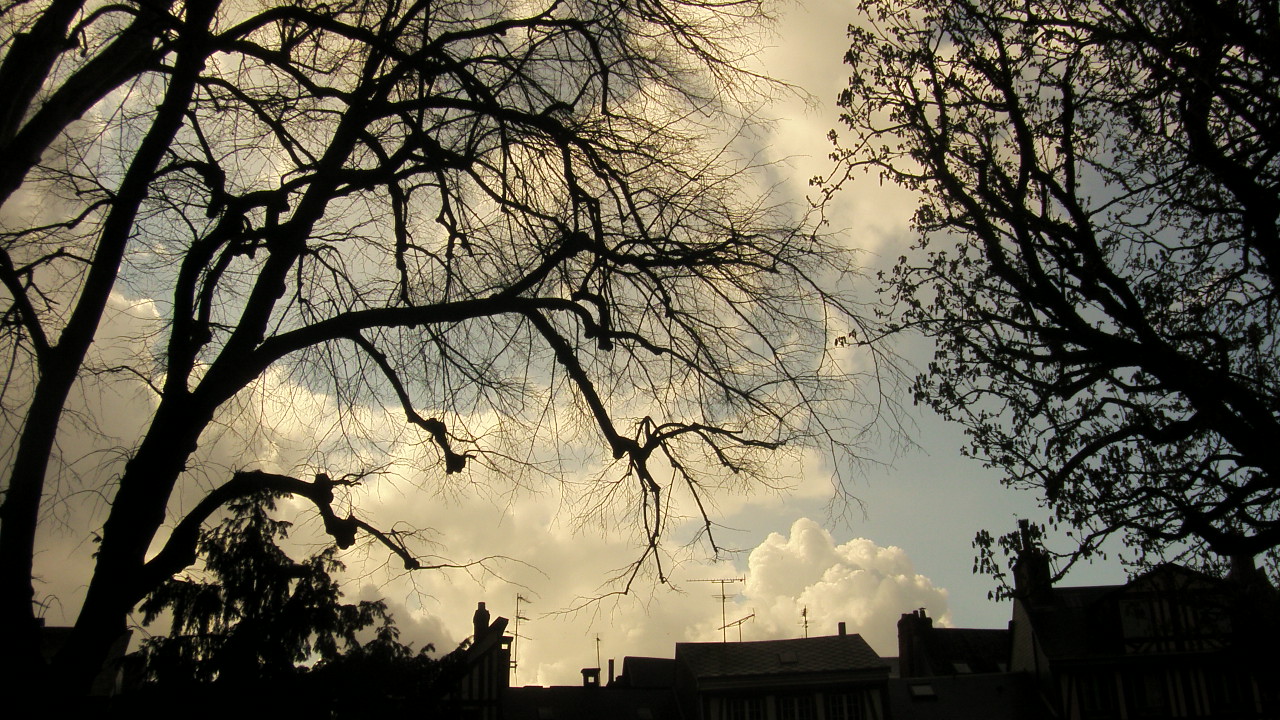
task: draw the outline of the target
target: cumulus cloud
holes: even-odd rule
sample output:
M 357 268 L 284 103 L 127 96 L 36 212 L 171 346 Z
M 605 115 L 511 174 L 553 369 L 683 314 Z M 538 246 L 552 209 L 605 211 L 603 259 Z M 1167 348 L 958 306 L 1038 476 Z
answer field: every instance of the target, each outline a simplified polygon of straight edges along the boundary
M 866 538 L 856 538 L 838 545 L 830 532 L 809 518 L 796 519 L 787 537 L 775 532 L 751 552 L 741 607 L 749 608 L 756 614 L 751 632 L 753 639 L 795 638 L 801 631 L 801 613 L 807 609 L 810 635 L 834 634 L 838 623 L 845 621 L 849 632 L 860 633 L 881 655 L 896 656 L 896 623 L 902 613 L 925 606 L 941 625 L 949 625 L 948 592 L 935 586 L 929 578 L 916 573 L 909 557 L 900 547 L 883 547 Z
M 776 40 L 758 56 L 762 72 L 803 90 L 779 99 L 764 112 L 773 121 L 759 143 L 761 155 L 789 167 L 790 172 L 784 173 L 779 187 L 802 205 L 818 195 L 809 184 L 810 177 L 831 177 L 836 165 L 828 158 L 833 149 L 828 133 L 842 130 L 835 98 L 848 86 L 849 68 L 842 60 L 849 43 L 847 27 L 858 18 L 851 3 L 837 2 L 796 3 L 783 14 L 776 28 Z M 845 182 L 845 190 L 823 209 L 830 229 L 842 235 L 849 246 L 896 256 L 894 246 L 908 239 L 908 225 L 916 204 L 915 194 L 881 181 L 875 173 L 858 173 Z
M 533 602 L 521 606 L 518 684 L 579 684 L 581 668 L 596 666 L 597 637 L 601 664 L 628 656 L 672 657 L 676 642 L 721 640 L 720 586 L 696 582 L 700 579 L 746 577 L 746 584 L 729 584 L 724 588 L 731 597 L 724 612 L 730 622 L 754 613 L 755 617 L 741 626 L 743 641 L 803 637 L 802 610 L 807 609 L 810 636 L 836 634 L 838 622 L 846 622 L 849 632 L 861 634 L 881 656 L 897 655 L 896 623 L 902 613 L 924 606 L 942 626 L 950 623 L 946 591 L 915 571 L 907 552 L 859 537 L 839 544 L 828 530 L 807 517 L 795 521 L 787 534 L 771 533 L 737 566 L 729 562 L 689 561 L 671 569 L 672 586 L 658 585 L 649 577 L 629 597 L 605 599 L 573 613 L 560 612 L 598 591 L 610 570 L 636 550 L 615 534 L 575 532 L 556 519 L 551 494 L 524 502 L 520 513 L 472 505 L 425 516 L 453 515 L 455 529 L 447 535 L 451 551 L 465 553 L 487 534 L 486 545 L 538 565 L 539 572 L 519 564 L 496 564 L 500 576 L 472 577 L 459 572 L 404 575 L 380 585 L 377 590 L 395 603 L 397 616 L 412 620 L 403 636 L 419 645 L 431 641 L 443 652 L 468 633 L 476 600 L 485 600 L 493 615 L 514 618 L 517 592 Z M 729 628 L 730 641 L 738 638 L 738 628 Z

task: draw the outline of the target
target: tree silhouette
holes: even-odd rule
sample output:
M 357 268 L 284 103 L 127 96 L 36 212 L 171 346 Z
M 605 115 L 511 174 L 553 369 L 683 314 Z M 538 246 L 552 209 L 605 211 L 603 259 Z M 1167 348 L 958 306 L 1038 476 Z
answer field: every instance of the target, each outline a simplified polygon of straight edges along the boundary
M 168 634 L 148 638 L 141 647 L 146 684 L 123 702 L 139 709 L 158 698 L 200 703 L 200 716 L 225 716 L 247 695 L 253 697 L 254 712 L 279 711 L 365 717 L 370 713 L 436 708 L 464 649 L 437 659 L 427 654 L 435 649 L 430 643 L 417 652 L 399 641 L 399 631 L 382 600 L 343 604 L 335 574 L 345 569 L 332 545 L 298 563 L 279 546 L 288 539 L 290 523 L 271 518 L 280 495 L 264 492 L 231 501 L 225 508 L 230 514 L 215 527 L 201 531 L 198 543 L 199 567 L 163 583 L 138 606 L 146 625 L 167 613 L 171 618 Z M 362 631 L 374 633 L 362 642 L 356 636 Z
M 162 584 L 138 606 L 147 625 L 167 610 L 173 615 L 169 635 L 153 637 L 143 645 L 148 677 L 164 686 L 217 681 L 225 685 L 244 685 L 294 676 L 299 665 L 311 659 L 332 660 L 343 652 L 360 648 L 355 634 L 376 624 L 394 631 L 384 603 L 367 601 L 344 605 L 333 574 L 344 569 L 332 545 L 300 562 L 293 561 L 277 543 L 287 539 L 290 523 L 273 519 L 269 513 L 275 509 L 275 498 L 270 492 L 239 498 L 226 506 L 231 515 L 214 528 L 203 531 L 198 542 L 198 554 L 203 560 L 201 577 L 173 577 Z
M 549 465 L 530 448 L 596 438 L 612 476 L 579 487 L 585 508 L 627 508 L 644 549 L 619 584 L 625 592 L 643 566 L 664 577 L 660 546 L 670 510 L 687 504 L 706 521 L 704 495 L 775 480 L 763 460 L 783 446 L 855 450 L 864 417 L 861 374 L 875 372 L 879 356 L 844 373 L 827 359 L 828 338 L 861 322 L 846 290 L 853 262 L 762 189 L 754 167 L 731 149 L 760 78 L 738 67 L 742 37 L 768 15 L 759 2 L 314 0 L 266 3 L 47 0 L 0 5 L 0 166 L 3 387 L 6 483 L 0 520 L 0 650 L 25 687 L 41 687 L 32 577 L 37 527 L 72 492 L 84 489 L 108 502 L 95 568 L 72 635 L 47 677 L 81 692 L 135 604 L 194 561 L 201 525 L 221 506 L 265 489 L 309 499 L 341 548 L 366 531 L 414 569 L 449 565 L 355 515 L 349 488 L 384 462 L 367 412 L 386 403 L 400 408 L 424 459 L 419 484 L 438 488 L 448 473 L 481 472 L 532 483 Z M 246 433 L 240 469 L 225 476 L 199 466 L 197 450 L 283 384 L 276 400 L 318 392 L 330 400 L 315 456 L 352 463 L 306 480 L 271 466 L 273 437 L 255 424 Z M 95 419 L 67 413 L 68 399 L 104 377 L 147 390 L 152 410 L 139 439 L 119 449 L 126 462 L 95 477 L 70 478 L 55 460 L 66 429 Z M 96 354 L 104 311 L 120 299 L 154 307 L 157 320 L 122 361 Z
M 1007 484 L 1042 490 L 1053 521 L 1074 528 L 1079 545 L 1072 558 L 1089 557 L 1108 536 L 1122 535 L 1142 563 L 1173 555 L 1215 565 L 1229 557 L 1242 572 L 1280 545 L 1280 380 L 1277 375 L 1280 179 L 1280 23 L 1274 2 L 1176 0 L 1090 3 L 941 0 L 904 3 L 863 2 L 866 24 L 851 30 L 852 83 L 840 99 L 851 134 L 838 152 L 847 172 L 865 168 L 923 195 L 914 222 L 921 240 L 884 278 L 888 312 L 895 329 L 921 331 L 936 342 L 936 355 L 915 383 L 915 398 L 967 427 L 970 453 L 1007 473 Z M 994 539 L 979 535 L 989 562 Z

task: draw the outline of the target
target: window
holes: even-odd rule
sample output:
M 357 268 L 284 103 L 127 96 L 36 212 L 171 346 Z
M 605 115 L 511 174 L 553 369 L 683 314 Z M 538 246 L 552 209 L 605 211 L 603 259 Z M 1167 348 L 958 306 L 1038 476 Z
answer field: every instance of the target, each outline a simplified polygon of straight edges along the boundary
M 882 720 L 883 716 L 881 698 L 878 689 L 872 688 L 864 690 L 857 690 L 849 692 L 830 692 L 824 694 L 824 720 Z
M 909 692 L 912 698 L 917 700 L 930 699 L 936 699 L 936 693 L 932 685 L 928 683 L 917 683 L 909 686 Z
M 862 720 L 857 712 L 857 705 L 851 699 L 849 693 L 826 693 L 824 697 L 825 720 Z
M 1160 670 L 1145 670 L 1128 673 L 1124 678 L 1127 705 L 1130 717 L 1169 717 L 1171 706 L 1167 673 Z
M 1144 640 L 1167 634 L 1160 620 L 1162 606 L 1152 598 L 1141 596 L 1123 598 L 1119 604 L 1123 634 L 1126 639 Z
M 817 704 L 814 694 L 796 694 L 779 695 L 775 701 L 778 720 L 817 720 Z
M 1219 668 L 1206 671 L 1205 682 L 1208 691 L 1209 711 L 1216 716 L 1225 716 L 1229 714 L 1245 713 L 1253 709 L 1254 703 L 1253 685 L 1249 674 L 1242 669 L 1228 668 Z
M 1204 591 L 1168 592 L 1160 593 L 1133 593 L 1121 599 L 1119 603 L 1123 635 L 1126 641 L 1126 651 L 1130 653 L 1158 653 L 1171 651 L 1204 650 L 1222 647 L 1231 631 L 1230 618 L 1220 596 Z
M 1104 672 L 1083 674 L 1075 677 L 1076 695 L 1082 717 L 1092 720 L 1101 720 L 1118 717 L 1115 675 Z
M 721 711 L 719 717 L 723 720 L 765 720 L 764 697 L 726 697 L 721 699 L 720 706 Z

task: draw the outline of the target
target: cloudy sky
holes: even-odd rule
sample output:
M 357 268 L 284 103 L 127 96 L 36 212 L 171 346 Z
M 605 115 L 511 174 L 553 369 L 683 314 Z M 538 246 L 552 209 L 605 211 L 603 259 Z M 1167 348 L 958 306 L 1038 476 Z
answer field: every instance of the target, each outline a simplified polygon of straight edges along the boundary
M 768 493 L 722 498 L 715 512 L 725 527 L 717 540 L 741 551 L 714 562 L 698 544 L 675 557 L 668 586 L 643 576 L 630 595 L 584 603 L 618 587 L 609 581 L 639 552 L 632 534 L 612 532 L 606 523 L 576 521 L 573 487 L 550 483 L 513 492 L 471 476 L 444 493 L 424 494 L 392 478 L 363 490 L 362 514 L 376 521 L 432 528 L 442 556 L 458 561 L 493 557 L 481 567 L 443 572 L 403 573 L 376 550 L 349 555 L 345 590 L 351 597 L 387 599 L 407 640 L 448 650 L 468 635 L 476 601 L 485 601 L 494 616 L 514 617 L 517 594 L 530 601 L 521 607 L 518 684 L 577 684 L 580 668 L 627 655 L 671 657 L 676 642 L 721 639 L 720 586 L 701 579 L 746 578 L 728 585 L 724 614 L 729 621 L 754 616 L 728 632 L 745 640 L 800 637 L 805 614 L 810 635 L 832 634 L 842 620 L 883 655 L 896 655 L 896 621 L 901 613 L 922 607 L 946 625 L 1001 628 L 1008 620 L 1010 606 L 987 601 L 988 579 L 971 575 L 971 538 L 979 528 L 1007 531 L 1016 517 L 1035 516 L 1035 498 L 1001 488 L 995 473 L 959 456 L 960 432 L 920 412 L 915 418 L 914 449 L 877 448 L 879 464 L 841 469 L 866 508 L 831 508 L 830 468 L 818 456 L 799 458 L 801 483 L 786 494 Z M 760 58 L 767 72 L 804 90 L 771 107 L 776 121 L 757 138 L 763 152 L 789 167 L 784 189 L 800 200 L 809 190 L 807 178 L 828 172 L 826 133 L 837 125 L 834 99 L 848 74 L 840 62 L 853 3 L 827 1 L 788 7 L 771 46 Z M 90 568 L 92 544 L 85 532 L 102 503 L 79 496 L 73 502 L 53 507 L 41 539 L 39 592 L 48 602 L 49 624 L 71 623 Z M 325 416 L 328 401 L 270 377 L 257 405 L 243 409 L 244 428 L 232 417 L 201 451 L 201 464 L 212 476 L 239 466 L 244 437 L 286 448 L 308 446 L 286 415 Z M 829 214 L 833 225 L 875 265 L 897 258 L 908 238 L 907 222 L 913 203 L 911 196 L 867 178 L 847 188 Z M 145 393 L 88 383 L 73 408 L 107 407 L 109 427 L 123 440 L 140 429 L 149 409 Z M 129 343 L 159 322 L 154 306 L 117 297 L 103 336 Z M 116 444 L 68 435 L 62 450 L 84 472 L 109 466 L 120 458 L 94 450 Z M 1077 584 L 1119 581 L 1119 566 L 1094 566 L 1072 576 Z M 323 458 L 293 456 L 283 449 L 274 462 L 280 469 L 322 463 Z M 928 346 L 919 341 L 902 347 L 907 357 L 928 358 Z M 265 436 L 255 425 L 264 417 L 277 418 Z M 315 531 L 304 513 L 298 535 Z M 367 423 L 397 423 L 373 413 Z M 283 395 L 289 407 L 270 404 Z M 692 526 L 674 532 L 691 536 Z

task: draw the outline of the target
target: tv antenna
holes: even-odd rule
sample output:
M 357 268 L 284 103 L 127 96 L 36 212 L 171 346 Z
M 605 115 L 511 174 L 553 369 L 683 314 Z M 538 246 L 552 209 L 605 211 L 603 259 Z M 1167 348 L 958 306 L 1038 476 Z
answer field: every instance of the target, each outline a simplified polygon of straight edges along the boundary
M 801 612 L 803 629 L 805 638 L 809 638 L 808 631 L 809 626 L 808 619 L 807 606 L 803 606 L 802 613 Z
M 742 625 L 746 622 L 754 619 L 756 613 L 752 612 L 752 613 L 728 624 L 721 628 L 723 631 L 729 627 L 738 627 L 738 641 L 742 642 Z
M 514 625 L 512 645 L 512 658 L 509 664 L 512 671 L 512 681 L 513 685 L 518 676 L 518 643 L 521 636 L 519 632 L 520 621 L 529 619 L 520 615 L 520 607 L 521 603 L 529 603 L 531 602 L 518 593 L 516 599 L 515 621 Z
M 690 582 L 702 582 L 715 583 L 720 585 L 720 590 L 719 594 L 712 597 L 717 597 L 721 600 L 722 620 L 722 642 L 727 642 L 727 627 L 729 626 L 726 619 L 726 608 L 725 603 L 730 596 L 725 592 L 725 586 L 730 583 L 745 582 L 745 577 L 740 578 L 699 579 L 690 580 Z

